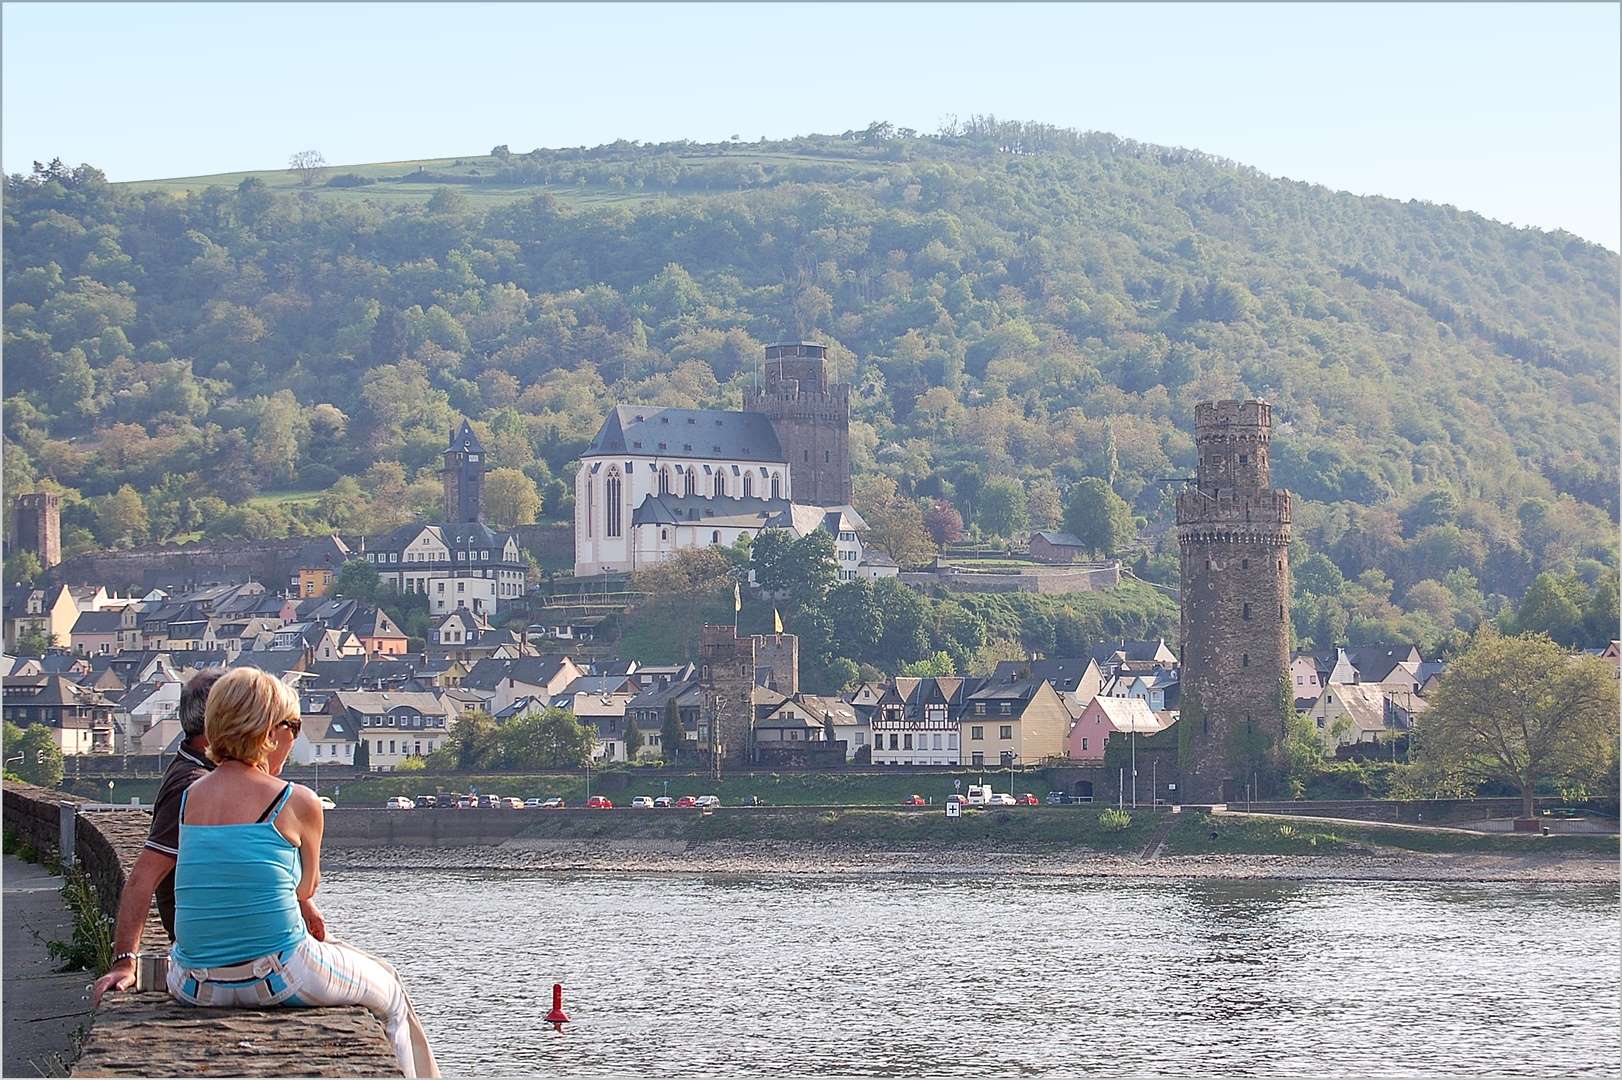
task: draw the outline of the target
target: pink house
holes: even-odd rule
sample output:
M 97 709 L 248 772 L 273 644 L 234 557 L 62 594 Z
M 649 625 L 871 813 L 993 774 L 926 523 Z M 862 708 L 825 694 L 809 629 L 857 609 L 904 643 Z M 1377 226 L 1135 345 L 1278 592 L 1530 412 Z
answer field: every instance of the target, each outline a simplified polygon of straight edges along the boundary
M 1067 756 L 1074 761 L 1100 762 L 1104 759 L 1105 743 L 1114 734 L 1136 731 L 1141 735 L 1152 735 L 1162 730 L 1165 725 L 1142 699 L 1100 696 L 1095 697 L 1071 725 L 1067 740 Z

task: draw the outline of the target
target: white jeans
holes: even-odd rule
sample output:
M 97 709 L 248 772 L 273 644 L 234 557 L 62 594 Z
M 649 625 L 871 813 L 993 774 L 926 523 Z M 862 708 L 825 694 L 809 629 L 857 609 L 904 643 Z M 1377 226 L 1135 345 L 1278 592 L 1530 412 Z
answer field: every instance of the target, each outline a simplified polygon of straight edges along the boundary
M 366 952 L 344 944 L 306 937 L 302 943 L 285 951 L 227 967 L 187 968 L 171 962 L 167 983 L 169 994 L 182 1003 L 206 1007 L 309 1007 L 359 1004 L 381 1019 L 402 1072 L 406 1077 L 438 1077 L 438 1069 L 400 979 L 390 965 Z

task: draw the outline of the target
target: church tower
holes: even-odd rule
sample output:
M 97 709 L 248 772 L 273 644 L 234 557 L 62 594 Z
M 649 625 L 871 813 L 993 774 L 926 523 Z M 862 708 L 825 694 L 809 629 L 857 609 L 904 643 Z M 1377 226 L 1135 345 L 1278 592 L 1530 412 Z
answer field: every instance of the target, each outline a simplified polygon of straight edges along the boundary
M 826 346 L 805 342 L 766 345 L 763 387 L 745 389 L 744 411 L 764 414 L 770 419 L 789 466 L 790 490 L 787 496 L 797 503 L 820 506 L 850 505 L 853 497 L 849 449 L 849 384 L 829 384 L 825 367 Z
M 1208 402 L 1195 406 L 1197 480 L 1177 498 L 1177 525 L 1181 556 L 1182 711 L 1178 724 L 1183 803 L 1213 803 L 1241 799 L 1252 772 L 1274 756 L 1294 699 L 1282 687 L 1289 668 L 1289 587 L 1288 550 L 1291 533 L 1290 494 L 1270 486 L 1271 405 L 1261 400 Z
M 459 428 L 452 430 L 449 444 L 444 453 L 444 515 L 446 523 L 478 522 L 482 520 L 482 490 L 485 466 L 485 451 L 465 418 Z

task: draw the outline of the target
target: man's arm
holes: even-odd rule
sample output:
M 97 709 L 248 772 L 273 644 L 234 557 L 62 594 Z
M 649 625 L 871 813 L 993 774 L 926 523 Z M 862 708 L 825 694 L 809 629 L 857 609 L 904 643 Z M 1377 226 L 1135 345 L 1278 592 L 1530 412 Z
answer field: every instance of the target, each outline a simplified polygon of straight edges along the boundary
M 157 885 L 175 868 L 176 858 L 146 846 L 138 857 L 122 889 L 113 942 L 113 954 L 138 951 L 142 931 L 148 919 Z M 115 962 L 106 974 L 95 982 L 92 992 L 92 1003 L 94 1008 L 108 990 L 126 990 L 135 982 L 135 961 L 127 958 Z

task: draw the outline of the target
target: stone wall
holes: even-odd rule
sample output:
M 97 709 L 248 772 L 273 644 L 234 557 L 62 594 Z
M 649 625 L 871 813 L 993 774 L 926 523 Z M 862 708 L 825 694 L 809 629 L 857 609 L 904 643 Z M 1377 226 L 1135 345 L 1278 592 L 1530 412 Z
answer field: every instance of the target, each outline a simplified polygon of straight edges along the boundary
M 1518 797 L 1500 798 L 1407 800 L 1342 800 L 1230 802 L 1227 807 L 1232 811 L 1251 810 L 1264 813 L 1303 815 L 1385 822 L 1436 825 L 1464 823 L 1519 816 L 1522 804 Z M 1595 813 L 1615 815 L 1615 805 L 1605 800 L 1591 799 L 1584 803 L 1570 803 L 1557 798 L 1541 798 L 1535 802 L 1539 809 L 1561 806 L 1580 806 Z
M 315 1009 L 200 1009 L 179 1005 L 163 991 L 144 990 L 108 995 L 94 1015 L 71 1075 L 155 1077 L 184 1076 L 396 1076 L 401 1075 L 381 1024 L 370 1012 L 358 1006 Z M 4 827 L 25 836 L 39 851 L 58 854 L 60 803 L 78 806 L 75 834 L 76 860 L 94 882 L 103 909 L 115 915 L 124 880 L 140 851 L 150 824 L 149 809 L 88 810 L 84 799 L 8 780 L 3 786 Z M 167 953 L 168 941 L 154 910 L 140 940 L 142 953 Z
M 301 548 L 310 541 L 308 537 L 247 541 L 226 540 L 103 551 L 76 556 L 61 563 L 50 575 L 52 582 L 73 585 L 105 585 L 114 590 L 144 589 L 256 580 L 271 586 L 285 585 Z
M 1032 568 L 1007 572 L 975 570 L 943 565 L 925 572 L 906 572 L 898 575 L 903 584 L 923 588 L 935 586 L 954 592 L 1010 593 L 1023 592 L 1056 595 L 1101 591 L 1116 587 L 1121 581 L 1120 563 L 1112 561 L 1107 563 L 1075 564 L 1061 568 Z

